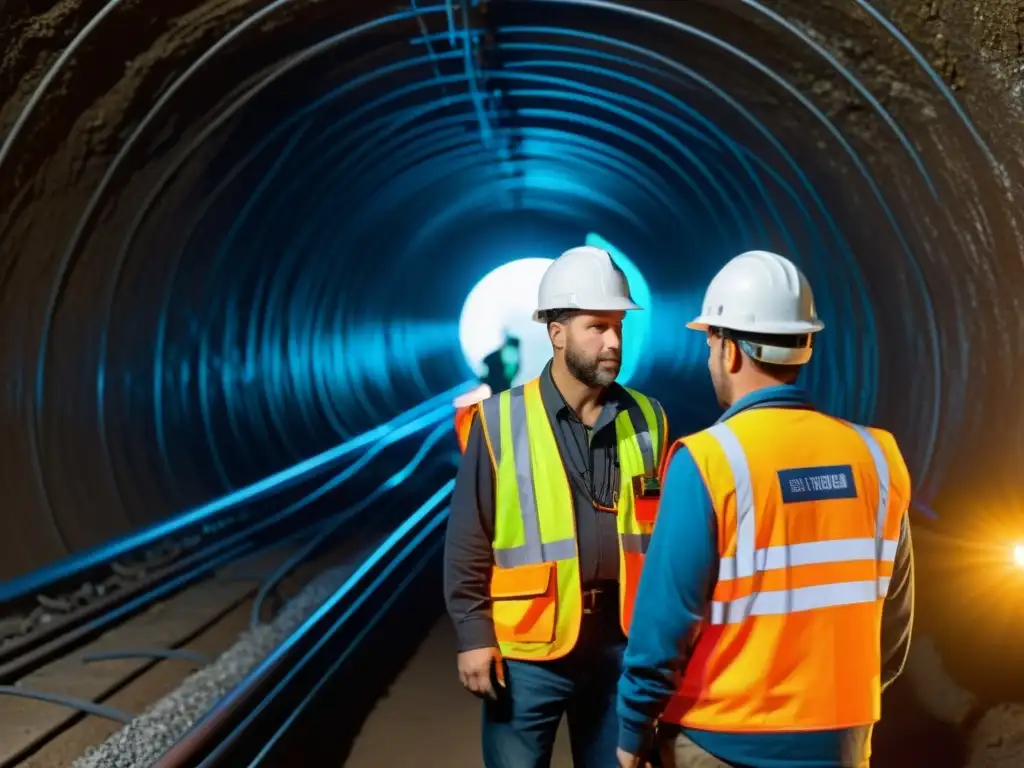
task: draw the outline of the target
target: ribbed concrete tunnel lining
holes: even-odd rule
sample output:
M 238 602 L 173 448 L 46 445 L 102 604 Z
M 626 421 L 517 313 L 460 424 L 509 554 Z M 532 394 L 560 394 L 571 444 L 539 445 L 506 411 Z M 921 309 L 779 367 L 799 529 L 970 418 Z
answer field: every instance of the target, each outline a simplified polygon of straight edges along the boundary
M 1019 469 L 1024 453 L 1020 391 L 1022 338 L 1021 137 L 1024 21 L 1015 2 L 831 2 L 495 0 L 467 10 L 442 3 L 83 0 L 50 3 L 8 0 L 2 18 L 0 194 L 0 358 L 4 369 L 3 503 L 6 532 L 0 576 L 12 576 L 258 478 L 351 436 L 468 376 L 457 342 L 458 308 L 472 284 L 494 266 L 517 256 L 553 255 L 595 230 L 631 256 L 653 287 L 656 331 L 635 384 L 660 396 L 679 430 L 703 425 L 714 413 L 700 339 L 679 330 L 723 259 L 746 248 L 773 247 L 793 255 L 810 275 L 827 328 L 806 381 L 820 404 L 838 415 L 887 426 L 905 447 L 922 507 L 940 511 L 939 530 L 998 511 L 1020 526 Z

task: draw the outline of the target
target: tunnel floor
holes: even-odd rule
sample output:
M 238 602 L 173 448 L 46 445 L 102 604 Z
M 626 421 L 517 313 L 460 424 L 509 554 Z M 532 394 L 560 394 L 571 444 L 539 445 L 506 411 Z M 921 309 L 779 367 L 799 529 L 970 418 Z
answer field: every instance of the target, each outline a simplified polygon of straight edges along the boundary
M 482 764 L 480 752 L 480 703 L 462 689 L 456 674 L 454 632 L 447 616 L 442 615 L 425 635 L 391 683 L 369 711 L 348 754 L 335 764 L 353 768 L 417 765 L 426 768 L 478 768 Z M 966 764 L 963 742 L 951 729 L 925 713 L 916 702 L 906 679 L 902 678 L 886 695 L 883 708 L 885 716 L 875 728 L 871 768 L 959 768 Z M 557 738 L 551 768 L 573 768 L 567 732 L 564 721 Z
M 348 757 L 342 764 L 348 768 L 373 768 L 414 764 L 426 768 L 478 768 L 481 764 L 480 739 L 480 702 L 462 689 L 456 673 L 454 632 L 448 617 L 442 617 L 433 627 L 384 697 L 379 700 L 364 724 Z M 552 768 L 573 768 L 564 722 L 556 741 Z

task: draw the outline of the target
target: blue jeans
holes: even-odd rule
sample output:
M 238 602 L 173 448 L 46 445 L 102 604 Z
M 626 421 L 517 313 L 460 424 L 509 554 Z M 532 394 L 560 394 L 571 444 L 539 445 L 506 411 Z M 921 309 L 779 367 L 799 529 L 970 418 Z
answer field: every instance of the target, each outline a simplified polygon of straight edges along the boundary
M 485 701 L 483 716 L 483 757 L 485 768 L 549 768 L 558 727 L 563 715 L 567 717 L 574 767 L 579 768 L 617 768 L 616 750 L 618 733 L 616 706 L 617 687 L 626 642 L 620 630 L 604 615 L 586 615 L 578 646 L 563 659 L 550 662 L 530 662 L 511 660 L 505 661 L 506 689 L 498 689 L 498 702 Z

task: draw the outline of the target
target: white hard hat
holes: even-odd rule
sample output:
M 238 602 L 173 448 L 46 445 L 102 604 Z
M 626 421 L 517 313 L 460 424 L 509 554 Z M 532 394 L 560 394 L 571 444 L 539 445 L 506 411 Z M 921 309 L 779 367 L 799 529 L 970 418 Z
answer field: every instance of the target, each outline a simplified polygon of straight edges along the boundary
M 687 325 L 690 329 L 705 330 L 711 326 L 743 333 L 806 337 L 794 340 L 797 346 L 770 346 L 746 342 L 743 349 L 756 359 L 785 364 L 802 364 L 811 358 L 811 335 L 823 329 L 825 324 L 817 317 L 811 286 L 801 271 L 788 258 L 766 251 L 749 251 L 736 256 L 725 265 L 711 281 L 705 295 L 701 314 Z
M 545 323 L 545 313 L 550 310 L 571 309 L 598 311 L 634 310 L 643 309 L 632 301 L 626 276 L 612 259 L 608 251 L 592 246 L 580 246 L 566 251 L 548 267 L 539 285 L 537 310 L 533 314 L 533 320 Z

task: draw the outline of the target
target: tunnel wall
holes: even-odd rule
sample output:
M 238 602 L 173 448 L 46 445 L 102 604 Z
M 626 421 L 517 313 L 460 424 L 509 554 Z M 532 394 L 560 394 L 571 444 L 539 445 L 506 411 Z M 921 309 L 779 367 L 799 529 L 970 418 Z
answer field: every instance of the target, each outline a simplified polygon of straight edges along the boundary
M 659 327 L 640 386 L 665 402 L 677 432 L 701 427 L 715 415 L 700 343 L 679 330 L 717 266 L 743 248 L 769 247 L 792 253 L 812 280 L 827 328 L 805 381 L 817 402 L 832 413 L 889 427 L 904 446 L 921 502 L 950 520 L 1018 506 L 1022 406 L 1005 395 L 1020 390 L 1021 317 L 1020 21 L 1013 2 L 862 3 L 634 2 L 620 9 L 598 2 L 494 1 L 472 11 L 481 91 L 502 90 L 491 115 L 502 142 L 485 147 L 462 50 L 450 42 L 444 4 L 387 7 L 397 18 L 375 24 L 385 11 L 378 3 L 291 3 L 94 2 L 7 2 L 2 20 L 0 199 L 0 361 L 3 367 L 3 522 L 18 547 L 0 560 L 0 576 L 12 575 L 245 484 L 338 442 L 454 384 L 466 375 L 455 332 L 462 300 L 474 281 L 525 244 L 551 257 L 595 229 L 629 254 L 652 284 Z M 885 25 L 888 19 L 929 64 L 925 67 Z M 370 27 L 333 45 L 322 42 L 361 25 Z M 985 474 L 983 500 L 972 480 Z

